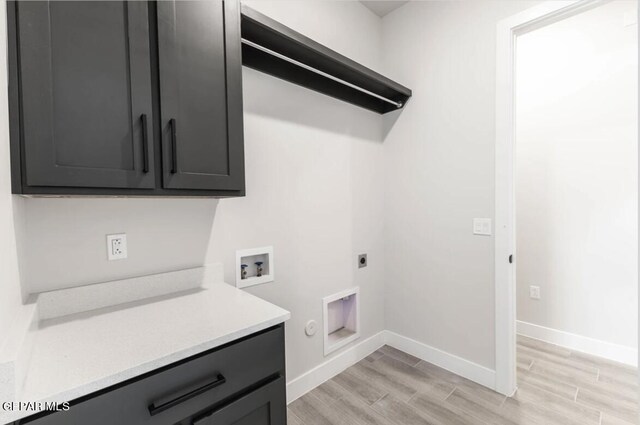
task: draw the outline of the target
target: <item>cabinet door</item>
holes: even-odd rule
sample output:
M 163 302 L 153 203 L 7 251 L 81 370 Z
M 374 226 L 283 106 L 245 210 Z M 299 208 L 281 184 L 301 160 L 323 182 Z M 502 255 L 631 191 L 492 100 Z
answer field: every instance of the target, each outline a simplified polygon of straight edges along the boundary
M 239 23 L 239 10 L 237 0 L 205 0 L 201 1 L 161 1 L 157 3 L 161 102 L 161 115 L 163 159 L 163 187 L 174 189 L 191 189 L 244 190 L 243 136 L 242 131 L 241 53 Z
M 276 380 L 254 391 L 232 403 L 203 417 L 196 419 L 191 423 L 194 425 L 286 425 L 286 407 L 284 378 L 281 377 Z
M 152 111 L 148 9 L 147 2 L 81 1 L 25 1 L 16 3 L 22 132 L 24 174 L 27 185 L 116 188 L 153 188 L 155 184 L 154 173 L 151 116 Z

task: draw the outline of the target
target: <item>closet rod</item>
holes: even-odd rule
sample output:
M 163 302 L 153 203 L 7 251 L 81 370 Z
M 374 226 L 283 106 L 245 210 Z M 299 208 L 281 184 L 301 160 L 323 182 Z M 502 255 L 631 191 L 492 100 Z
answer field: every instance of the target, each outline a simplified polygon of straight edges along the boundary
M 251 41 L 242 38 L 242 43 L 262 51 L 283 60 L 327 78 L 349 87 L 393 105 L 400 109 L 404 105 L 400 102 L 394 101 L 367 90 L 317 69 L 295 60 L 269 49 Z

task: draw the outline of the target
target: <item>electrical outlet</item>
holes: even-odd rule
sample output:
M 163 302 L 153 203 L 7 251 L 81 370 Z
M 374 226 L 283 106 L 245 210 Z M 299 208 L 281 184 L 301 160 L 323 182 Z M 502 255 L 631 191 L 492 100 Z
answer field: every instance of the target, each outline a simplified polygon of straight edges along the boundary
M 540 288 L 539 286 L 531 285 L 530 288 L 530 298 L 533 299 L 539 300 L 541 298 L 540 293 Z
M 123 259 L 127 259 L 127 243 L 126 234 L 113 234 L 111 235 L 107 235 L 107 245 L 108 259 L 109 261 Z
M 361 268 L 367 267 L 367 254 L 360 254 L 358 257 L 358 267 Z

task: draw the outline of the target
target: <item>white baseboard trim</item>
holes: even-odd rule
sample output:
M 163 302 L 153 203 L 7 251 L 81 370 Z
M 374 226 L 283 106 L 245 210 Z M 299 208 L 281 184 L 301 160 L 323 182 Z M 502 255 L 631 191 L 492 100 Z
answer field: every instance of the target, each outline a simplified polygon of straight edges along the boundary
M 386 331 L 386 344 L 447 370 L 491 389 L 495 389 L 495 371 L 462 358 L 390 331 Z
M 290 403 L 343 371 L 366 357 L 370 354 L 382 347 L 385 343 L 385 331 L 382 331 L 332 357 L 323 363 L 293 379 L 287 383 L 287 403 Z
M 638 350 L 633 348 L 583 336 L 551 328 L 545 327 L 522 321 L 517 321 L 517 333 L 525 336 L 568 348 L 574 350 L 601 357 L 618 362 L 634 366 L 638 366 Z
M 495 389 L 495 371 L 438 349 L 390 331 L 382 331 L 351 347 L 287 383 L 287 404 L 292 402 L 366 357 L 381 347 L 386 344 L 459 375 L 486 387 Z

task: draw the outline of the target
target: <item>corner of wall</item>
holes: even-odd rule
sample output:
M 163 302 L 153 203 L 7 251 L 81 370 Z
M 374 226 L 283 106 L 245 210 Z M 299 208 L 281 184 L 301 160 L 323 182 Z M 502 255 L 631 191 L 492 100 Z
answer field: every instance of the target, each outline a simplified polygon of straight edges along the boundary
M 8 93 L 7 54 L 7 38 L 6 1 L 0 5 L 0 235 L 4 235 L 0 240 L 0 292 L 0 335 L 4 337 L 9 334 L 9 330 L 15 313 L 21 307 L 22 303 L 14 221 L 14 204 L 15 196 L 11 194 L 11 186 L 9 140 Z M 4 345 L 5 341 L 1 339 L 0 348 Z

